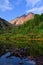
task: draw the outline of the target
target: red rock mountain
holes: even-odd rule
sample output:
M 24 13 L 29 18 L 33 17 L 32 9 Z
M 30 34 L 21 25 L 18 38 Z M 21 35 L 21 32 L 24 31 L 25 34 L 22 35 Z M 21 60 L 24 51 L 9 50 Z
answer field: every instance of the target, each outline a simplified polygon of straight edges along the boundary
M 34 14 L 32 13 L 30 13 L 26 15 L 23 15 L 14 19 L 10 21 L 11 24 L 16 25 L 20 25 L 24 23 L 29 20 L 30 20 L 34 18 Z

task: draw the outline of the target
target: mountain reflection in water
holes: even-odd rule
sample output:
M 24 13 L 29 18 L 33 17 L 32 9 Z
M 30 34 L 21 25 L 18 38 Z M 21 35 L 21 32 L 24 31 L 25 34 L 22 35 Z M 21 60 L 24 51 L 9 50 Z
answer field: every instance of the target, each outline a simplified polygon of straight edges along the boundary
M 5 58 L 10 55 L 10 52 L 7 53 L 1 57 L 0 58 L 0 65 L 35 65 L 35 61 L 31 60 L 30 60 L 27 58 L 20 59 L 19 57 L 12 56 L 9 58 Z

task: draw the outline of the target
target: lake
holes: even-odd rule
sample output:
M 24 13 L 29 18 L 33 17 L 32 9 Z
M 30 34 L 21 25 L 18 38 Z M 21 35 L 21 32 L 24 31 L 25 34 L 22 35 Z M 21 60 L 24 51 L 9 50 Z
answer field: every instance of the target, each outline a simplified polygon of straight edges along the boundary
M 9 52 L 0 57 L 0 65 L 36 65 L 35 61 L 31 60 L 30 60 L 27 58 L 20 59 L 19 57 L 12 56 L 9 58 L 5 58 L 10 55 L 10 52 Z

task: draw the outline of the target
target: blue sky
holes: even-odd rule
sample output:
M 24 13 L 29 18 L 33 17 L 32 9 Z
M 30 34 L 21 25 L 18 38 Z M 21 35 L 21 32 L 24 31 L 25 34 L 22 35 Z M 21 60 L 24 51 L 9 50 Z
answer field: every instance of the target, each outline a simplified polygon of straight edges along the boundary
M 26 14 L 30 12 L 32 12 L 36 14 L 40 14 L 43 13 L 43 0 L 0 0 L 0 17 L 5 19 L 9 21 L 15 18 L 24 14 Z

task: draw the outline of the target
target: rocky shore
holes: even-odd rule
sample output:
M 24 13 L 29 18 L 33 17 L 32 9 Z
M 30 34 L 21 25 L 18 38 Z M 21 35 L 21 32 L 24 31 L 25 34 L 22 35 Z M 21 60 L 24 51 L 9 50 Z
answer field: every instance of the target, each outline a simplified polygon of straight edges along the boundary
M 10 56 L 7 57 L 13 56 L 16 56 L 21 58 L 26 57 L 28 56 L 27 52 L 29 51 L 29 47 L 27 48 L 20 49 L 16 48 L 15 49 L 10 51 Z
M 38 56 L 34 57 L 30 55 L 28 55 L 29 50 L 29 46 L 28 48 L 18 49 L 19 48 L 14 48 L 14 49 L 9 51 L 10 53 L 10 55 L 5 58 L 10 58 L 11 56 L 15 56 L 20 58 L 23 59 L 21 58 L 26 58 L 27 56 L 27 58 L 36 62 L 36 65 L 43 65 L 43 56 Z M 8 53 L 8 50 L 7 51 Z
M 16 48 L 14 50 L 10 51 L 10 56 L 6 57 L 8 58 L 12 56 L 16 56 L 21 58 L 25 58 L 26 57 L 31 60 L 34 60 L 36 63 L 36 65 L 43 65 L 43 56 L 38 56 L 34 58 L 34 57 L 27 54 L 27 53 L 29 50 L 29 48 L 20 49 Z

